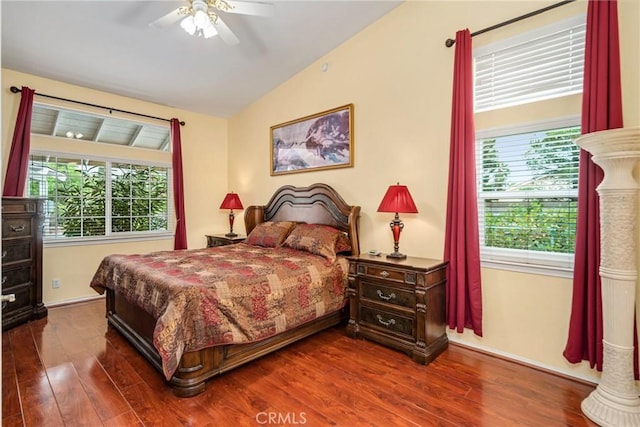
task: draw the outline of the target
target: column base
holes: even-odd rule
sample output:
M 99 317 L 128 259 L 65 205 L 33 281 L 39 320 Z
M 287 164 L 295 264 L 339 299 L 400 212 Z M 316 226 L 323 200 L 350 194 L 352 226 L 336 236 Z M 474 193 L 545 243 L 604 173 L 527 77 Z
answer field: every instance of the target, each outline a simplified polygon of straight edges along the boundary
M 640 426 L 640 398 L 621 397 L 610 393 L 604 388 L 599 385 L 581 404 L 582 412 L 591 420 L 601 426 L 616 426 L 627 427 Z

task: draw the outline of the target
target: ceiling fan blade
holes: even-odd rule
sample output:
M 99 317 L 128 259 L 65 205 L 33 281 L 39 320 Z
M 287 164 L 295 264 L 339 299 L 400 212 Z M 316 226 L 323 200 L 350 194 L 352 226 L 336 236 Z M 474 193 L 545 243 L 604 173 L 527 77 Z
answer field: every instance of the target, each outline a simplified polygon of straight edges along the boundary
M 179 14 L 180 7 L 152 22 L 148 25 L 157 28 L 163 28 L 168 27 L 178 22 L 184 15 Z
M 274 12 L 274 5 L 270 3 L 240 1 L 226 0 L 233 8 L 227 12 L 233 13 L 249 15 L 264 16 L 272 16 Z
M 218 33 L 218 34 L 223 41 L 228 45 L 236 45 L 239 43 L 239 39 L 219 16 L 214 25 Z

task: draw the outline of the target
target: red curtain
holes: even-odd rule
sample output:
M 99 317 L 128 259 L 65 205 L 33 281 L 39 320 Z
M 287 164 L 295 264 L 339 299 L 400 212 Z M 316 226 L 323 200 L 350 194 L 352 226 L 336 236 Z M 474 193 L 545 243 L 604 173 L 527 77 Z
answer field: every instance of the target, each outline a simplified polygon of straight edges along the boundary
M 174 249 L 187 249 L 187 243 L 185 217 L 184 202 L 183 177 L 180 129 L 180 124 L 178 119 L 173 118 L 170 122 L 170 130 L 172 150 L 173 182 L 174 201 L 176 220 L 176 227 L 174 243 Z
M 600 256 L 600 238 L 599 199 L 596 188 L 602 180 L 604 175 L 602 169 L 593 162 L 588 152 L 580 150 L 577 223 L 572 307 L 567 344 L 563 354 L 569 362 L 576 363 L 587 359 L 593 369 L 594 365 L 598 371 L 602 371 L 603 349 L 603 327 L 601 293 L 601 283 L 599 274 Z M 582 134 L 623 127 L 617 9 L 617 1 L 599 1 L 589 0 L 587 16 L 582 112 Z
M 449 327 L 463 333 L 463 328 L 471 328 L 477 336 L 482 336 L 482 304 L 476 182 L 474 112 L 473 107 L 473 70 L 471 37 L 468 29 L 456 32 L 450 150 L 450 159 L 444 260 L 449 261 L 446 292 L 446 316 Z
M 13 196 L 22 197 L 24 190 L 28 172 L 28 165 L 30 146 L 31 120 L 32 116 L 33 102 L 35 91 L 27 87 L 23 86 L 21 90 L 21 98 L 8 162 L 3 191 L 3 196 Z

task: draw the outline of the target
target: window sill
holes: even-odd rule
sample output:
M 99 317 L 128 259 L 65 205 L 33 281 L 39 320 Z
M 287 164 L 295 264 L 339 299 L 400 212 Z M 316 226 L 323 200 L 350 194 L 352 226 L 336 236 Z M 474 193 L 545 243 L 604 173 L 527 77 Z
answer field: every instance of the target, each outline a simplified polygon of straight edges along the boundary
M 544 265 L 540 265 L 510 261 L 494 260 L 481 260 L 481 268 L 487 268 L 532 274 L 550 276 L 564 278 L 573 278 L 573 268 L 569 267 L 563 267 Z
M 174 237 L 173 233 L 167 232 L 161 232 L 163 233 L 146 234 L 134 235 L 125 237 L 123 236 L 117 236 L 85 238 L 76 238 L 43 240 L 43 248 L 74 246 L 82 246 L 107 244 L 130 243 L 143 241 L 164 240 L 173 239 Z
M 573 278 L 574 254 L 545 252 L 489 247 L 481 247 L 481 266 L 487 268 L 558 277 L 565 278 Z

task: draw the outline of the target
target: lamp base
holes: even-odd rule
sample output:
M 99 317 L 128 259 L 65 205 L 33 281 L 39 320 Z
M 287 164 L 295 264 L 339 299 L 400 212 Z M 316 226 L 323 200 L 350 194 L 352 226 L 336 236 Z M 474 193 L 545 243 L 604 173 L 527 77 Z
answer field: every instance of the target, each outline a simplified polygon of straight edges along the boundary
M 386 256 L 387 258 L 398 259 L 406 259 L 407 257 L 407 255 L 398 252 L 394 252 L 387 255 Z
M 237 237 L 239 235 L 235 233 L 226 233 L 225 236 L 231 238 Z

